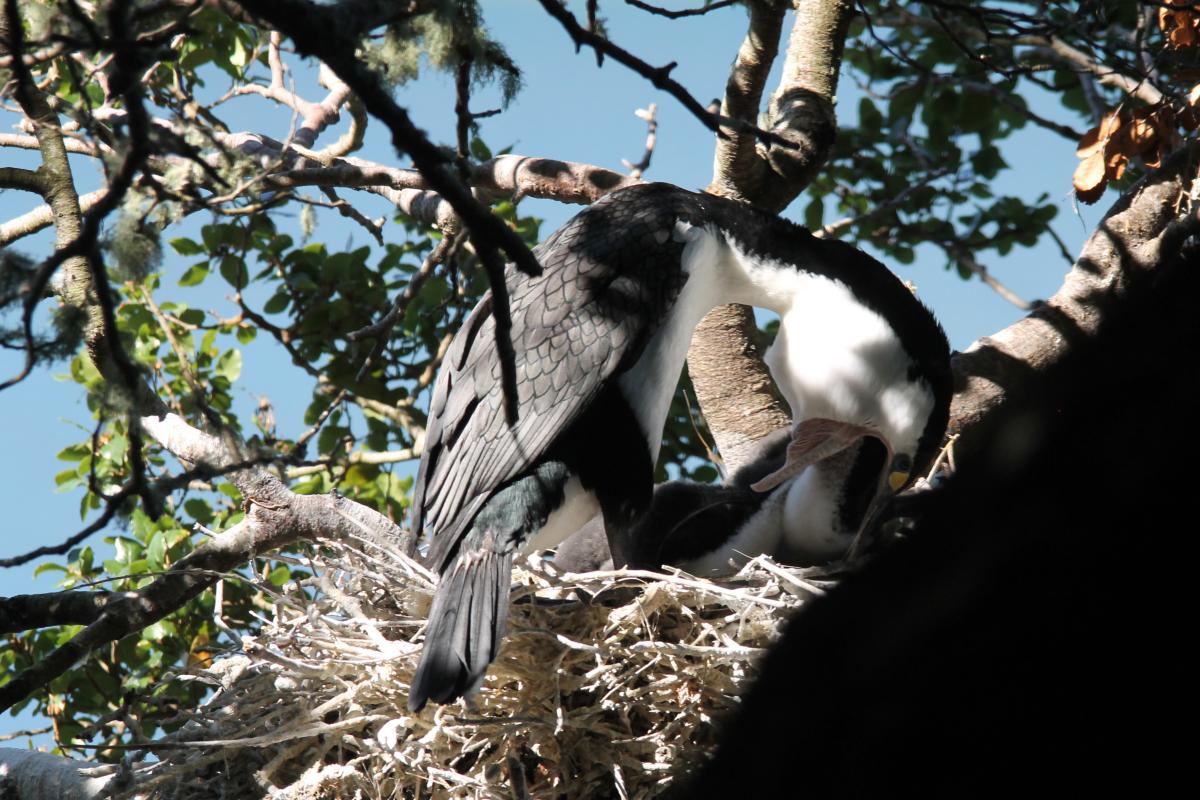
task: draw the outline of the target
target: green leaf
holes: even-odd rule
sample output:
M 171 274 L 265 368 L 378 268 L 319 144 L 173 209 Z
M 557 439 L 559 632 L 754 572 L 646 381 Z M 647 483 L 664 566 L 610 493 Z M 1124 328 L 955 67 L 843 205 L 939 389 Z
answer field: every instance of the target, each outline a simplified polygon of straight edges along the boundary
M 865 131 L 874 132 L 882 129 L 883 125 L 883 117 L 874 104 L 869 98 L 865 97 L 860 100 L 859 109 L 859 127 Z
M 1008 166 L 996 147 L 989 145 L 982 148 L 969 159 L 977 174 L 983 178 L 993 178 L 999 170 Z
M 236 381 L 241 374 L 242 366 L 242 356 L 240 350 L 232 349 L 223 354 L 218 360 L 214 368 L 217 375 L 224 377 L 232 383 Z
M 91 454 L 91 448 L 89 444 L 80 443 L 66 447 L 57 454 L 57 459 L 65 461 L 76 462 L 80 461 L 87 457 Z
M 53 571 L 62 573 L 66 573 L 69 571 L 65 567 L 59 564 L 51 562 L 45 562 L 38 565 L 33 571 L 33 577 L 36 578 L 45 573 Z
M 183 237 L 180 237 L 169 240 L 169 243 L 178 254 L 184 256 L 192 256 L 204 253 L 204 248 L 199 244 L 189 238 Z
M 212 522 L 213 518 L 213 514 L 209 503 L 203 500 L 196 498 L 188 499 L 184 504 L 184 511 L 199 523 L 206 526 Z
M 813 199 L 808 205 L 805 212 L 805 225 L 811 230 L 816 230 L 822 227 L 823 223 L 824 207 L 823 198 L 818 196 Z
M 240 69 L 244 69 L 250 58 L 250 52 L 243 41 L 243 36 L 235 36 L 233 44 L 234 49 L 229 59 L 230 63 L 234 66 Z
M 145 641 L 150 642 L 160 642 L 170 634 L 168 625 L 164 619 L 154 623 L 143 630 L 140 638 Z
M 182 275 L 177 282 L 179 286 L 186 287 L 198 285 L 203 282 L 210 272 L 207 263 L 201 263 L 190 266 Z
M 492 158 L 492 152 L 481 138 L 477 137 L 473 137 L 470 143 L 469 147 L 472 157 L 479 161 L 486 161 Z
M 164 565 L 164 557 L 166 550 L 166 536 L 164 532 L 158 531 L 152 536 L 146 549 L 146 559 L 151 570 L 157 571 L 162 569 Z
M 290 298 L 285 294 L 281 292 L 276 292 L 266 303 L 263 308 L 264 312 L 270 314 L 274 314 L 282 312 L 287 308 L 290 302 Z
M 342 484 L 347 487 L 360 488 L 364 488 L 372 485 L 374 480 L 378 475 L 380 471 L 378 466 L 374 465 L 353 464 L 347 470 L 342 480 Z
M 215 254 L 220 248 L 223 243 L 227 242 L 230 238 L 228 226 L 220 224 L 211 224 L 203 227 L 201 231 L 202 237 L 206 250 L 211 254 Z
M 339 252 L 329 256 L 322 264 L 322 277 L 325 281 L 336 284 L 340 283 L 349 279 L 355 266 L 352 254 L 343 252 Z
M 229 255 L 222 258 L 219 267 L 222 277 L 235 288 L 240 290 L 246 286 L 248 278 L 246 267 L 243 259 L 238 256 Z
M 284 565 L 279 565 L 268 574 L 268 581 L 275 586 L 282 586 L 290 580 L 291 574 L 290 568 Z
M 206 317 L 206 313 L 199 309 L 186 309 L 178 315 L 179 319 L 190 325 L 202 325 L 205 321 Z
M 67 491 L 80 485 L 84 482 L 79 478 L 77 469 L 71 468 L 58 473 L 55 477 L 55 482 L 58 492 Z

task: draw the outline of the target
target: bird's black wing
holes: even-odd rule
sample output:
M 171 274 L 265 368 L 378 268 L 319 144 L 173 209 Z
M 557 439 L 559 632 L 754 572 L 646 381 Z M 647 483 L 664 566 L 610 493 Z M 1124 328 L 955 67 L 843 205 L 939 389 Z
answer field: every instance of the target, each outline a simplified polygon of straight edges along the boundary
M 519 418 L 511 428 L 506 422 L 490 294 L 474 309 L 448 351 L 434 389 L 423 456 L 414 489 L 414 529 L 419 533 L 427 526 L 434 532 L 427 561 L 437 570 L 445 567 L 474 517 L 493 493 L 534 465 L 552 443 L 595 398 L 606 380 L 633 365 L 649 337 L 665 318 L 685 279 L 680 265 L 683 245 L 672 236 L 677 219 L 697 218 L 696 194 L 654 183 L 614 193 L 579 214 L 533 251 L 544 269 L 542 276 L 530 277 L 509 268 L 506 272 L 513 323 Z

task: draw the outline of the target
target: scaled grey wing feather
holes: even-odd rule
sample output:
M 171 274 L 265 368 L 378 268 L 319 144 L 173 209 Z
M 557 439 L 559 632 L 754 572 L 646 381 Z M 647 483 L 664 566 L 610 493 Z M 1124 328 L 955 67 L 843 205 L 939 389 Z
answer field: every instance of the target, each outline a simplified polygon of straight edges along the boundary
M 435 532 L 427 560 L 437 570 L 445 566 L 466 529 L 490 495 L 538 461 L 559 433 L 569 426 L 595 398 L 606 380 L 635 361 L 650 334 L 658 327 L 682 285 L 680 262 L 682 246 L 668 235 L 684 209 L 648 195 L 645 202 L 594 205 L 533 251 L 545 269 L 541 277 L 530 278 L 509 268 L 506 272 L 512 316 L 520 417 L 513 428 L 505 420 L 490 295 L 475 308 L 451 346 L 435 386 L 423 457 L 414 491 L 414 529 L 419 533 L 427 524 Z M 654 248 L 628 247 L 629 239 L 652 242 Z M 634 227 L 643 227 L 643 237 L 628 237 Z

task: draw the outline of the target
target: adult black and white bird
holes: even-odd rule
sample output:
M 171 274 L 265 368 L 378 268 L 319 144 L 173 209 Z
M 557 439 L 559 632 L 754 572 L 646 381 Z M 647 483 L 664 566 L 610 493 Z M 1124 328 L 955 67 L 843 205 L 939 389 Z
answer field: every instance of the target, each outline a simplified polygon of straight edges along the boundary
M 696 323 L 718 303 L 739 302 L 775 310 L 789 331 L 785 368 L 800 370 L 787 383 L 805 389 L 805 410 L 833 422 L 878 429 L 895 453 L 912 460 L 935 447 L 946 420 L 933 387 L 941 385 L 946 340 L 937 322 L 886 267 L 847 244 L 816 239 L 807 230 L 748 205 L 663 184 L 648 184 L 617 191 L 581 212 L 533 251 L 545 271 L 538 278 L 506 270 L 516 362 L 518 420 L 506 422 L 490 296 L 485 296 L 456 336 L 441 368 L 431 401 L 425 448 L 413 493 L 413 530 L 431 532 L 427 561 L 441 575 L 425 631 L 423 652 L 410 689 L 409 708 L 419 710 L 429 700 L 447 703 L 478 688 L 504 634 L 512 561 L 522 551 L 551 547 L 600 511 L 618 565 L 628 562 L 628 530 L 650 503 L 662 429 Z M 803 359 L 804 337 L 815 335 L 809 363 Z M 810 449 L 809 457 L 831 449 L 825 441 Z
M 752 473 L 784 454 L 784 464 L 769 474 L 734 476 L 727 487 L 701 489 L 685 484 L 672 488 L 665 508 L 685 509 L 690 495 L 701 501 L 696 510 L 675 520 L 665 516 L 653 530 L 648 523 L 639 537 L 644 551 L 657 538 L 659 563 L 676 565 L 696 575 L 720 574 L 740 566 L 759 554 L 769 554 L 780 562 L 802 566 L 820 564 L 846 555 L 878 509 L 926 469 L 945 430 L 952 390 L 949 346 L 944 340 L 924 351 L 926 383 L 934 403 L 926 416 L 909 421 L 898 415 L 878 415 L 870 408 L 876 401 L 885 406 L 890 399 L 873 395 L 881 386 L 862 368 L 875 369 L 857 353 L 826 347 L 822 340 L 830 322 L 800 302 L 783 316 L 777 336 L 763 359 L 797 420 L 789 437 L 779 430 L 759 443 L 757 460 L 746 473 Z M 923 423 L 924 446 L 909 449 L 904 442 L 913 422 Z M 864 318 L 858 331 L 868 331 L 873 321 Z M 829 375 L 841 375 L 840 385 L 830 385 Z M 653 522 L 654 511 L 643 520 Z

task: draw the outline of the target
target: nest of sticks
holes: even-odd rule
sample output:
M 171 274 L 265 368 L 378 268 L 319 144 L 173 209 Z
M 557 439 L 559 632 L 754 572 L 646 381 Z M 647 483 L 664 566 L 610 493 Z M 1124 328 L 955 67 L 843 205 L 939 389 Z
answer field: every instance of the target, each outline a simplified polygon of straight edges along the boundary
M 182 728 L 151 749 L 159 760 L 134 768 L 123 795 L 197 799 L 236 797 L 318 798 L 327 797 L 638 798 L 659 796 L 714 750 L 723 720 L 755 674 L 758 661 L 795 608 L 826 589 L 833 580 L 826 571 L 782 567 L 759 557 L 735 576 L 711 581 L 682 574 L 627 571 L 559 575 L 550 564 L 533 557 L 515 571 L 508 634 L 480 692 L 468 702 L 409 713 L 405 704 L 436 577 L 395 548 L 375 542 L 322 541 L 296 563 L 313 577 L 284 587 L 260 586 L 275 602 L 256 635 L 243 637 L 241 651 L 186 679 L 212 682 L 216 691 Z

